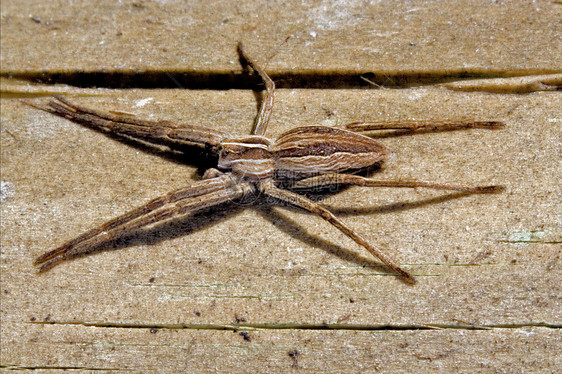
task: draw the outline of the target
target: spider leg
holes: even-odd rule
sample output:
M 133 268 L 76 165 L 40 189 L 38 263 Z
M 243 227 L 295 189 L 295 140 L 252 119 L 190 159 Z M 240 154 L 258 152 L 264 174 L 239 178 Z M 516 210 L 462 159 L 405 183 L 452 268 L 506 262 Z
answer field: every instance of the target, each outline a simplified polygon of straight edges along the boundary
M 252 134 L 255 135 L 264 135 L 267 129 L 274 102 L 274 96 L 275 84 L 263 69 L 257 65 L 255 61 L 246 54 L 243 45 L 240 41 L 238 44 L 238 52 L 240 56 L 241 62 L 244 65 L 248 65 L 259 75 L 265 86 L 264 96 Z
M 226 173 L 219 170 L 215 168 L 210 168 L 206 170 L 202 177 L 203 180 L 215 178 L 225 175 Z
M 456 184 L 417 180 L 388 180 L 368 178 L 356 175 L 333 173 L 302 179 L 289 186 L 289 188 L 294 189 L 306 190 L 331 186 L 344 185 L 351 185 L 367 187 L 389 187 L 412 188 L 418 188 L 418 187 L 435 189 L 457 191 L 469 193 L 495 193 L 503 191 L 505 187 L 496 185 L 482 186 L 470 186 L 462 184 Z
M 440 131 L 475 128 L 496 129 L 502 128 L 505 126 L 503 122 L 497 121 L 370 121 L 368 122 L 356 122 L 343 125 L 348 130 L 358 132 L 364 131 L 381 130 L 419 130 Z
M 142 206 L 109 221 L 98 227 L 90 230 L 55 249 L 40 256 L 35 261 L 35 265 L 41 265 L 40 271 L 46 270 L 69 258 L 88 251 L 101 243 L 123 236 L 139 228 L 180 215 L 189 213 L 240 197 L 248 192 L 248 188 L 244 185 L 236 184 L 229 176 L 225 175 L 217 178 L 200 181 L 188 187 L 177 190 L 155 199 Z
M 98 111 L 74 104 L 59 95 L 53 95 L 53 99 L 45 106 L 37 105 L 27 101 L 25 103 L 36 108 L 59 116 L 95 129 L 118 135 L 123 135 L 155 142 L 163 142 L 171 147 L 188 145 L 217 146 L 227 135 L 220 131 L 202 127 L 186 125 L 178 125 L 168 121 L 150 121 L 137 119 L 126 116 Z
M 401 268 L 392 260 L 386 254 L 370 245 L 365 239 L 343 223 L 333 213 L 305 197 L 292 192 L 275 187 L 272 183 L 264 183 L 262 186 L 264 193 L 279 200 L 289 203 L 316 214 L 340 230 L 344 234 L 369 251 L 373 255 L 394 271 L 402 276 L 404 280 L 411 284 L 415 284 L 415 279 L 408 272 Z

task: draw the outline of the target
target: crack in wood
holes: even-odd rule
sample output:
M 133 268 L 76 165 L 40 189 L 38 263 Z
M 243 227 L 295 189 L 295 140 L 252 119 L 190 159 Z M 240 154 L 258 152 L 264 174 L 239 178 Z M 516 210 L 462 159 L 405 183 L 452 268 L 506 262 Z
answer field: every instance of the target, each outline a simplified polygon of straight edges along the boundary
M 99 367 L 77 366 L 51 366 L 45 365 L 31 366 L 9 365 L 0 365 L 0 369 L 11 370 L 77 370 L 100 371 L 132 371 L 132 369 L 114 368 Z
M 107 328 L 150 329 L 164 329 L 177 330 L 181 329 L 204 330 L 225 330 L 229 331 L 248 330 L 345 330 L 368 331 L 400 331 L 423 330 L 442 330 L 446 329 L 465 330 L 519 329 L 529 327 L 538 327 L 556 329 L 562 329 L 562 324 L 551 324 L 542 322 L 532 323 L 506 324 L 488 324 L 484 325 L 468 324 L 397 324 L 393 325 L 389 324 L 372 325 L 360 324 L 310 324 L 288 323 L 247 323 L 225 324 L 186 324 L 146 323 L 92 322 L 66 321 L 54 321 L 33 321 L 28 323 L 47 325 L 66 325 Z
M 254 89 L 261 86 L 257 77 L 245 75 L 239 70 L 225 71 L 170 71 L 148 70 L 142 71 L 124 70 L 122 71 L 50 71 L 4 72 L 0 73 L 0 78 L 15 79 L 46 84 L 63 84 L 84 88 L 135 88 L 160 89 L 171 88 L 222 90 L 235 89 Z M 368 88 L 406 88 L 418 86 L 441 84 L 448 88 L 447 84 L 453 82 L 478 80 L 480 81 L 540 76 L 561 73 L 557 70 L 523 71 L 509 71 L 501 70 L 495 71 L 474 69 L 476 70 L 426 71 L 320 71 L 312 70 L 301 72 L 271 72 L 271 77 L 275 82 L 277 88 L 294 89 L 345 89 Z M 557 78 L 554 83 L 545 80 L 542 87 L 549 90 L 561 89 Z M 479 87 L 471 86 L 469 91 L 477 91 Z

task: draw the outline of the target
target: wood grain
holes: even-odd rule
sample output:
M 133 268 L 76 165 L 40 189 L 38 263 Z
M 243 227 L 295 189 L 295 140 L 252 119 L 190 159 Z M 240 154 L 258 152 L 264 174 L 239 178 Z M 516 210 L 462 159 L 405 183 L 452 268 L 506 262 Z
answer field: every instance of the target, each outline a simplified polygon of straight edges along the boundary
M 560 259 L 559 154 L 562 96 L 556 90 L 560 77 L 552 75 L 541 85 L 517 78 L 494 81 L 494 85 L 457 83 L 469 88 L 457 91 L 441 86 L 369 90 L 279 89 L 268 135 L 274 138 L 294 127 L 318 124 L 332 126 L 367 120 L 502 120 L 507 128 L 376 137 L 394 152 L 380 176 L 505 185 L 505 194 L 464 196 L 425 190 L 350 188 L 321 201 L 371 242 L 388 251 L 417 276 L 419 283 L 413 287 L 403 284 L 348 239 L 317 217 L 286 207 L 229 206 L 173 222 L 119 244 L 119 248 L 74 260 L 38 276 L 32 264 L 36 255 L 135 206 L 200 179 L 202 170 L 194 154 L 171 154 L 125 143 L 21 104 L 18 98 L 63 93 L 80 103 L 102 110 L 127 112 L 141 118 L 207 126 L 235 134 L 248 134 L 256 111 L 256 97 L 250 90 L 85 89 L 60 85 L 34 85 L 9 78 L 10 72 L 115 71 L 122 69 L 191 69 L 195 72 L 239 71 L 235 49 L 238 38 L 273 72 L 341 71 L 421 72 L 495 69 L 505 75 L 561 72 L 555 52 L 560 5 L 552 2 L 500 2 L 484 7 L 478 1 L 449 5 L 428 1 L 392 6 L 383 2 L 332 10 L 335 3 L 314 2 L 269 10 L 250 3 L 208 2 L 186 6 L 179 2 L 132 2 L 93 9 L 89 3 L 2 2 L 2 134 L 1 366 L 14 369 L 192 372 L 305 371 L 318 372 L 552 372 L 561 366 Z M 322 24 L 317 17 L 330 13 L 333 22 Z
M 562 63 L 555 56 L 562 55 L 559 21 L 562 17 L 562 7 L 551 0 L 539 1 L 484 2 L 475 0 L 459 2 L 427 1 L 393 2 L 379 1 L 375 2 L 330 0 L 301 2 L 296 0 L 275 4 L 253 1 L 236 2 L 228 1 L 148 1 L 126 0 L 118 2 L 103 0 L 98 2 L 57 0 L 46 3 L 39 0 L 9 0 L 3 2 L 2 31 L 0 42 L 10 53 L 2 53 L 1 60 L 3 71 L 162 71 L 190 70 L 197 72 L 224 72 L 239 68 L 235 53 L 237 41 L 244 40 L 249 53 L 267 62 L 266 70 L 273 73 L 291 71 L 310 72 L 374 71 L 383 73 L 472 72 L 511 75 L 521 75 L 559 72 Z

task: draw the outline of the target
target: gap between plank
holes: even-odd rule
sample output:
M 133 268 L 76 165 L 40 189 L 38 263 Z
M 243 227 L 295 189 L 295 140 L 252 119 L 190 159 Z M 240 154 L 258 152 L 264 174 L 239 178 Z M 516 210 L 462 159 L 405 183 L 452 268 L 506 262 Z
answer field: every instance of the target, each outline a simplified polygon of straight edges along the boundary
M 59 72 L 1 72 L 0 78 L 15 79 L 44 84 L 63 84 L 81 88 L 118 88 L 123 89 L 134 88 L 159 89 L 172 88 L 219 90 L 238 89 L 261 89 L 260 80 L 253 75 L 249 76 L 238 70 L 219 72 L 185 71 L 147 71 L 99 71 L 83 72 L 79 71 Z M 440 72 L 423 71 L 403 72 L 317 71 L 311 70 L 306 72 L 272 73 L 271 77 L 275 82 L 277 88 L 290 89 L 346 89 L 369 88 L 407 88 L 419 86 L 449 83 L 467 80 L 507 78 L 538 75 L 554 73 L 556 71 L 498 71 L 464 70 Z
M 163 323 L 159 324 L 128 323 L 110 322 L 105 323 L 97 322 L 55 321 L 34 321 L 28 323 L 46 325 L 73 325 L 89 327 L 114 328 L 147 329 L 182 329 L 205 330 L 226 330 L 230 331 L 247 330 L 345 330 L 368 331 L 397 331 L 420 330 L 441 330 L 445 329 L 466 330 L 515 329 L 529 327 L 540 327 L 556 329 L 562 329 L 562 325 L 544 323 L 498 324 L 479 325 L 463 324 L 403 324 L 391 325 L 387 324 L 375 325 L 351 324 L 309 324 L 287 323 L 254 323 L 218 324 L 167 324 Z

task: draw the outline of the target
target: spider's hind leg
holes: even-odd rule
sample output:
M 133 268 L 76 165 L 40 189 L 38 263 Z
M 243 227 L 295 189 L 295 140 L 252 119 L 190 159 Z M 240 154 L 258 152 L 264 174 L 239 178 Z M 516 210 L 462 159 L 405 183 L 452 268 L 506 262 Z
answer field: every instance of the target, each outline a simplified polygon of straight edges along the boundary
M 473 128 L 494 129 L 501 129 L 506 125 L 502 122 L 498 121 L 437 121 L 381 121 L 355 122 L 344 125 L 344 128 L 350 131 L 359 132 L 367 131 L 388 130 L 424 131 L 443 131 L 467 129 Z
M 416 283 L 414 277 L 395 263 L 388 255 L 370 245 L 365 239 L 338 219 L 333 213 L 305 197 L 292 192 L 275 187 L 271 184 L 265 183 L 262 186 L 264 193 L 272 197 L 291 204 L 316 214 L 334 226 L 347 236 L 366 249 L 374 256 L 380 260 L 395 272 L 401 275 L 406 282 L 412 284 Z
M 405 188 L 425 188 L 441 190 L 457 191 L 467 193 L 474 193 L 478 194 L 485 193 L 496 193 L 504 191 L 504 187 L 499 185 L 473 186 L 468 185 L 409 179 L 397 179 L 399 180 L 366 178 L 358 175 L 333 173 L 308 178 L 297 181 L 291 184 L 288 188 L 298 190 L 309 190 L 321 188 L 326 188 L 330 186 L 351 186 L 374 187 Z

